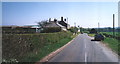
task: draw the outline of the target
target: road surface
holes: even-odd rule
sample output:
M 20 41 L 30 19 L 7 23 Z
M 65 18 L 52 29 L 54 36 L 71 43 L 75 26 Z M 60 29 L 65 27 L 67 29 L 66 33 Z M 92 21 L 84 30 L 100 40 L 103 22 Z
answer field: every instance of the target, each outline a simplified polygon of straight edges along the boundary
M 116 54 L 112 52 L 109 48 L 105 47 L 104 45 L 97 41 L 91 41 L 91 36 L 90 38 L 87 34 L 83 33 L 85 34 L 81 34 L 76 37 L 72 42 L 73 43 L 71 43 L 66 47 L 59 53 L 48 61 L 49 62 L 118 62 L 118 58 Z

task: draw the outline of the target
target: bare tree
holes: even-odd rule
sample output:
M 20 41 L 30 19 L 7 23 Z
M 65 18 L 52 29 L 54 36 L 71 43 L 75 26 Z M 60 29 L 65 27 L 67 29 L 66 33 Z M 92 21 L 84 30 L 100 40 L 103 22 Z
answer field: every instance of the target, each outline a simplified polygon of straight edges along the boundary
M 49 20 L 43 20 L 39 22 L 36 23 L 42 28 L 43 28 L 49 23 L 47 21 Z

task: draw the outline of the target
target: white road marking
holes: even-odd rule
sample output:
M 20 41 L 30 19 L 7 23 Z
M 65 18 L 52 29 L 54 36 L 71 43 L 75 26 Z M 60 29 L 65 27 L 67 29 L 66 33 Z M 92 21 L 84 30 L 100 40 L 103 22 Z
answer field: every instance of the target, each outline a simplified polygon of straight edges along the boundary
M 86 42 L 85 44 L 85 62 L 87 62 L 87 55 L 86 46 Z
M 85 51 L 85 62 L 87 62 L 87 53 Z

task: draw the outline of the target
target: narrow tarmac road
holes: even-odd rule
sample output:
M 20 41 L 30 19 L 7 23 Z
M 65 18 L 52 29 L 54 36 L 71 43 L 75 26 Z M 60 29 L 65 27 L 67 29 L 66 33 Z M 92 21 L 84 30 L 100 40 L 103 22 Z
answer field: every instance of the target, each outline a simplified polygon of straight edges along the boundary
M 71 43 L 66 47 L 59 53 L 51 59 L 47 62 L 118 62 L 118 58 L 116 54 L 115 54 L 109 49 L 99 42 L 97 41 L 91 41 L 91 39 L 88 35 L 84 33 L 85 34 L 81 34 L 76 37 L 72 42 L 73 43 Z

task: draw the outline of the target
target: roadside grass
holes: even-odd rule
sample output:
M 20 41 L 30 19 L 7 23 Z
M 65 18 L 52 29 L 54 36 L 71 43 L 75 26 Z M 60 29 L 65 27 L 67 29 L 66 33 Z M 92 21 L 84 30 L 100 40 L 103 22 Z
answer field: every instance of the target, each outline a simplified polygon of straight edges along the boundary
M 119 45 L 120 40 L 115 38 L 107 37 L 106 36 L 103 42 L 107 44 L 114 52 L 118 53 L 119 56 L 120 54 L 120 49 L 119 51 L 120 47 L 120 45 L 119 47 L 120 43 Z M 113 35 L 113 32 L 100 32 L 101 34 L 105 33 L 109 35 Z M 120 32 L 115 32 L 115 36 L 118 37 L 120 37 Z
M 120 43 L 119 45 L 120 40 L 113 38 L 107 37 L 106 36 L 102 42 L 108 45 L 108 47 L 109 47 L 115 52 L 119 55 L 120 55 L 120 49 L 119 51 L 120 47 L 120 45 L 119 47 Z M 114 33 L 110 32 L 100 32 L 102 35 L 104 33 L 112 35 Z M 119 32 L 115 32 L 116 36 L 120 36 L 120 33 Z M 95 34 L 88 34 L 89 36 L 94 37 Z
M 117 39 L 111 38 L 106 37 L 103 42 L 104 43 L 106 43 L 114 52 L 119 53 L 120 53 L 119 49 L 118 51 L 118 46 L 119 44 Z
M 56 50 L 66 44 L 75 37 L 78 35 L 73 35 L 69 38 L 65 38 L 56 43 L 52 44 L 48 44 L 44 46 L 44 47 L 39 50 L 40 51 L 36 53 L 36 52 L 28 54 L 22 61 L 25 62 L 32 62 L 30 61 L 35 62 L 37 62 L 38 61 L 49 54 L 50 53 Z
M 88 34 L 88 36 L 94 37 L 96 35 L 94 34 Z

